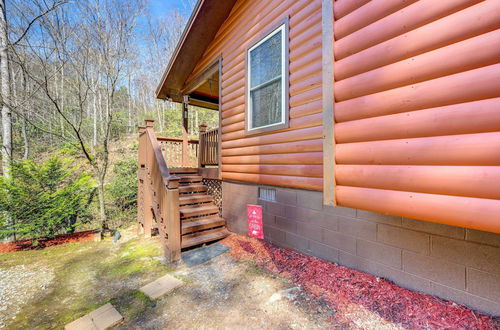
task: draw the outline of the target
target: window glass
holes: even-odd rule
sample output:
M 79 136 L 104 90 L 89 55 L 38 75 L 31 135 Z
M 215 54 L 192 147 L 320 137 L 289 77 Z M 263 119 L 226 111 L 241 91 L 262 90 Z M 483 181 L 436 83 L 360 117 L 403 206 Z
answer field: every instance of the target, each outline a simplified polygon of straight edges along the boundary
M 248 130 L 276 125 L 284 122 L 284 79 L 283 75 L 284 67 L 283 62 L 285 58 L 284 53 L 283 37 L 284 33 L 284 24 L 277 29 L 249 50 L 248 58 L 249 62 L 248 66 L 249 70 L 248 75 L 248 91 L 247 100 L 249 108 L 248 119 L 249 121 Z
M 251 91 L 252 117 L 252 127 L 261 127 L 281 122 L 282 113 L 281 112 L 281 81 L 276 81 L 262 88 Z
M 278 32 L 270 38 L 251 51 L 250 61 L 251 83 L 251 88 L 253 88 L 280 76 L 281 76 L 281 31 Z

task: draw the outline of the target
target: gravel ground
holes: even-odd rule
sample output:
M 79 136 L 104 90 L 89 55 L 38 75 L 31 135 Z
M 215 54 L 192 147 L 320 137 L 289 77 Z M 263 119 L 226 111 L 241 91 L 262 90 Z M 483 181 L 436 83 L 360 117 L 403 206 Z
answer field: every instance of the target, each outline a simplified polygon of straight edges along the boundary
M 54 276 L 51 270 L 47 268 L 22 265 L 18 265 L 10 268 L 0 269 L 0 328 L 4 328 L 7 320 L 15 318 L 23 306 L 30 303 L 31 300 L 44 291 L 47 290 Z
M 332 328 L 332 324 L 329 320 L 335 312 L 319 299 L 313 299 L 303 290 L 290 282 L 264 271 L 251 263 L 239 262 L 226 253 L 204 264 L 190 268 L 183 268 L 171 274 L 187 282 L 173 293 L 157 301 L 157 305 L 153 308 L 134 319 L 126 322 L 120 327 L 123 329 L 278 329 L 319 329 Z

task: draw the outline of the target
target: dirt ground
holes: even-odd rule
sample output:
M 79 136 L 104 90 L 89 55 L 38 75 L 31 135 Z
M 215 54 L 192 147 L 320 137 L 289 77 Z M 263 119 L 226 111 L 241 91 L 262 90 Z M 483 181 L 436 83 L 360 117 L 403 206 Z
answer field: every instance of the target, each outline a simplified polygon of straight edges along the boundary
M 131 238 L 124 235 L 125 239 L 116 245 L 109 241 L 73 243 L 36 250 L 5 253 L 0 254 L 0 328 L 11 329 L 62 329 L 64 325 L 110 301 L 124 317 L 125 321 L 116 328 L 125 329 L 225 329 L 229 328 L 248 329 L 310 329 L 331 327 L 330 317 L 335 313 L 319 300 L 314 299 L 290 282 L 263 270 L 250 261 L 239 261 L 233 258 L 227 252 L 203 264 L 190 268 L 183 266 L 173 269 L 160 262 L 161 249 L 158 239 Z M 138 291 L 140 287 L 167 273 L 185 281 L 183 286 L 164 298 L 152 301 Z
M 204 264 L 190 268 L 185 268 L 171 274 L 186 281 L 185 285 L 178 289 L 172 294 L 158 301 L 157 306 L 122 325 L 121 329 L 139 328 L 148 329 L 306 329 L 324 329 L 332 326 L 327 320 L 334 312 L 319 301 L 313 300 L 303 291 L 291 283 L 264 271 L 250 262 L 240 262 L 232 258 L 229 254 L 225 253 Z

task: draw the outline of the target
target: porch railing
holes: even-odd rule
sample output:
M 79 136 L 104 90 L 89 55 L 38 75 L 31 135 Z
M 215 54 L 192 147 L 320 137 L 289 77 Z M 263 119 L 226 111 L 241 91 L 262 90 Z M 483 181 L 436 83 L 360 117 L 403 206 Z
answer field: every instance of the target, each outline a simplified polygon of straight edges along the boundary
M 190 139 L 162 137 L 158 136 L 157 139 L 166 162 L 169 166 L 174 167 L 198 167 L 198 149 L 199 141 L 194 139 Z
M 219 163 L 219 150 L 218 146 L 219 134 L 219 129 L 217 128 L 206 131 L 206 125 L 200 125 L 199 130 L 200 134 L 199 143 L 199 154 L 198 167 L 213 166 L 217 166 Z

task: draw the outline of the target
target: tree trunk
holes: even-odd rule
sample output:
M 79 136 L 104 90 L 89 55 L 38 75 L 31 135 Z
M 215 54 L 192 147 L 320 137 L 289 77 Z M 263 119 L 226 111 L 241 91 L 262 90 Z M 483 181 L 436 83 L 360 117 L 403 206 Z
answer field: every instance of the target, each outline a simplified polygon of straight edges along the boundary
M 10 108 L 11 99 L 10 76 L 9 64 L 8 47 L 7 24 L 6 17 L 5 2 L 4 0 L 0 0 L 0 68 L 1 90 L 1 94 L 3 102 L 2 107 L 2 135 L 3 139 L 2 144 L 2 167 L 4 177 L 9 177 L 10 168 L 10 164 L 12 156 L 12 116 Z
M 60 95 L 59 94 L 60 99 L 61 109 L 64 113 L 64 64 L 61 68 L 60 81 L 60 87 L 59 91 Z M 63 138 L 65 135 L 65 130 L 64 121 L 62 117 L 61 118 L 60 120 L 61 134 Z M 56 81 L 56 87 L 57 85 L 57 79 Z
M 29 141 L 27 131 L 27 123 L 25 118 L 23 116 L 22 121 L 22 135 L 24 146 L 23 158 L 24 160 L 28 159 L 29 155 Z
M 97 95 L 95 92 L 93 95 L 93 131 L 92 146 L 95 148 L 97 145 L 97 99 Z
M 105 204 L 105 196 L 104 179 L 100 173 L 98 176 L 98 194 L 99 208 L 99 212 L 101 223 L 102 229 L 104 230 L 108 229 L 107 224 L 107 218 Z
M 132 119 L 132 115 L 131 96 L 131 74 L 129 70 L 128 72 L 128 127 L 127 132 L 130 133 L 133 131 Z
M 1 153 L 2 157 L 2 173 L 4 177 L 9 178 L 10 176 L 10 168 L 12 157 L 12 116 L 10 108 L 11 100 L 10 74 L 9 65 L 8 46 L 9 44 L 8 39 L 6 13 L 4 0 L 0 0 L 0 72 L 1 86 L 0 90 L 2 98 L 2 138 L 3 136 Z M 11 218 L 8 213 L 6 216 L 6 222 L 9 227 L 14 224 L 12 217 Z M 10 237 L 7 237 L 6 241 L 11 241 L 15 240 L 15 234 Z
M 22 117 L 22 128 L 21 132 L 23 140 L 24 147 L 23 158 L 24 160 L 28 159 L 30 150 L 29 145 L 28 129 L 27 124 L 27 119 L 26 119 L 30 112 L 31 111 L 32 103 L 31 99 L 29 99 L 28 101 L 27 99 L 27 104 L 28 110 L 23 110 Z M 26 74 L 22 71 L 21 70 L 22 80 L 22 90 L 25 95 L 29 95 L 30 93 L 30 88 L 29 90 Z

